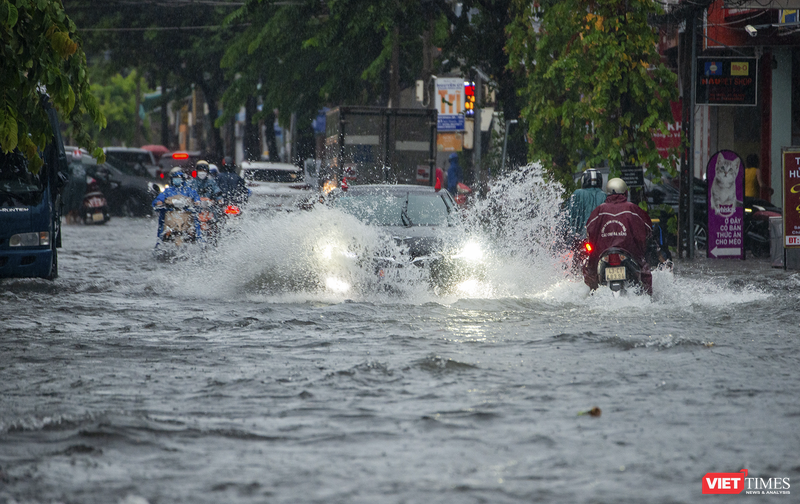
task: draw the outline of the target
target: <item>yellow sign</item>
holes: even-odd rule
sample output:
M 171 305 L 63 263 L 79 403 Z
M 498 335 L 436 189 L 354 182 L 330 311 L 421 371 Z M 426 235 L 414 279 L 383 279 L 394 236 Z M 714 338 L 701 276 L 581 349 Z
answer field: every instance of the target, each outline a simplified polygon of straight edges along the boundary
M 440 152 L 459 152 L 462 150 L 463 138 L 463 133 L 457 132 L 446 132 L 437 134 L 437 150 Z
M 749 76 L 749 62 L 731 62 L 731 76 Z

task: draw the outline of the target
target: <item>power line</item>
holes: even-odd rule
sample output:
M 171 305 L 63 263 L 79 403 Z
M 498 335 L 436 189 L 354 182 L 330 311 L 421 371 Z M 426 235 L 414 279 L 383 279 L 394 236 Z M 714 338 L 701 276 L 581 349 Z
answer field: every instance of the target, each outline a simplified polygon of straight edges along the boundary
M 184 30 L 207 29 L 250 26 L 253 23 L 244 23 L 246 24 L 228 25 L 211 25 L 189 26 L 159 27 L 138 27 L 116 28 L 81 28 L 77 31 L 85 32 L 89 31 L 100 32 L 124 32 L 147 31 L 161 31 Z

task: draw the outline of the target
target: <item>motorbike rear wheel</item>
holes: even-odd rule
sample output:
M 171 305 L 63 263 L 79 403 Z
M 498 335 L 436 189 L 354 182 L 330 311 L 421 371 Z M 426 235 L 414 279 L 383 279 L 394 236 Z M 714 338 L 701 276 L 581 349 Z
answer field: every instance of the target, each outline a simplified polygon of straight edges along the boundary
M 703 251 L 707 250 L 708 234 L 706 225 L 699 223 L 694 223 L 694 242 L 695 250 L 699 251 Z

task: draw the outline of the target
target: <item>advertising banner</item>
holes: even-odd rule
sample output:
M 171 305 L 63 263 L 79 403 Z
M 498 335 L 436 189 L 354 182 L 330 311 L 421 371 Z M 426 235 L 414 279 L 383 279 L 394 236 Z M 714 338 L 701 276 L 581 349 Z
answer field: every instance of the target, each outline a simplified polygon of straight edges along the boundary
M 464 80 L 461 78 L 437 78 L 436 83 L 435 103 L 438 113 L 437 126 L 438 132 L 453 131 L 464 131 L 464 109 L 465 97 Z
M 800 248 L 800 148 L 785 148 L 783 152 L 783 204 L 784 248 Z
M 669 149 L 674 149 L 680 147 L 682 127 L 682 99 L 675 102 L 671 102 L 671 106 L 673 122 L 667 124 L 667 134 L 665 135 L 658 130 L 654 130 L 653 139 L 657 149 L 662 158 L 668 159 Z
M 744 197 L 744 164 L 739 156 L 734 151 L 722 150 L 712 155 L 707 165 L 708 197 L 708 233 L 707 254 L 708 258 L 733 258 L 744 259 L 743 234 L 743 224 L 744 210 L 742 204 Z

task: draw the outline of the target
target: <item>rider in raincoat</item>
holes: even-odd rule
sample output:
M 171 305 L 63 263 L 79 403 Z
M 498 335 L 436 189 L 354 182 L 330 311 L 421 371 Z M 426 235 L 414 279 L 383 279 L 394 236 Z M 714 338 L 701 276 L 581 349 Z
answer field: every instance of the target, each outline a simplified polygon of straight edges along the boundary
M 199 204 L 200 198 L 198 194 L 186 181 L 185 175 L 180 167 L 175 167 L 170 171 L 171 184 L 155 198 L 152 204 L 153 208 L 157 210 L 164 209 L 167 198 L 178 195 L 186 196 L 191 199 L 194 205 Z M 162 236 L 164 231 L 164 211 L 159 211 L 158 232 L 159 240 Z M 192 210 L 194 217 L 195 229 L 195 233 L 198 240 L 202 238 L 201 234 L 200 223 L 196 216 L 196 212 Z

